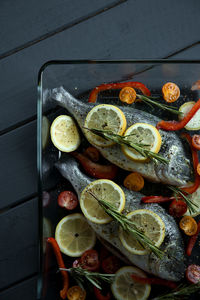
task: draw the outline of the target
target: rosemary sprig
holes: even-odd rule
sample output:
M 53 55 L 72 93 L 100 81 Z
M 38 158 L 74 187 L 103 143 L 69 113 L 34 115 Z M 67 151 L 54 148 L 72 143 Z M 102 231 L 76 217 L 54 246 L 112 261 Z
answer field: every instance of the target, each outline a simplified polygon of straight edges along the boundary
M 164 252 L 157 247 L 142 231 L 137 228 L 137 224 L 129 219 L 124 215 L 118 212 L 114 206 L 106 201 L 97 198 L 96 195 L 88 191 L 88 193 L 94 197 L 109 216 L 113 219 L 118 222 L 118 223 L 122 228 L 122 229 L 128 233 L 131 233 L 134 237 L 140 244 L 143 248 L 148 249 L 150 249 L 157 257 L 161 259 L 163 257 L 164 253 Z
M 63 268 L 58 269 L 61 270 L 68 271 L 71 275 L 77 282 L 77 283 L 83 287 L 85 280 L 89 282 L 93 285 L 97 287 L 98 289 L 102 289 L 101 284 L 102 280 L 104 282 L 111 283 L 113 282 L 115 275 L 116 274 L 104 274 L 96 272 L 91 272 L 85 269 L 78 267 L 76 268 L 71 268 L 67 269 Z
M 175 107 L 170 106 L 165 104 L 160 103 L 151 99 L 151 97 L 145 97 L 147 96 L 137 94 L 137 97 L 143 101 L 144 102 L 148 104 L 150 103 L 166 111 L 168 111 L 174 114 L 180 115 L 181 114 L 183 113 L 181 112 Z
M 190 200 L 188 196 L 186 196 L 180 188 L 172 186 L 169 186 L 167 187 L 175 193 L 175 197 L 179 196 L 178 195 L 182 197 L 185 201 L 188 207 L 189 211 L 191 214 L 196 212 L 195 206 L 196 207 L 198 208 L 198 205 L 194 203 Z
M 127 139 L 132 135 L 123 136 L 116 134 L 110 131 L 97 129 L 84 127 L 83 128 L 88 130 L 95 134 L 100 136 L 108 140 L 114 141 L 116 143 L 121 145 L 125 145 L 135 150 L 143 156 L 147 158 L 149 158 L 155 162 L 159 161 L 159 162 L 167 164 L 169 163 L 169 160 L 168 160 L 159 154 L 153 152 L 143 147 L 147 146 L 147 145 L 140 143 L 134 143 Z
M 169 293 L 165 294 L 162 295 L 154 298 L 151 300 L 176 300 L 185 299 L 189 299 L 188 296 L 189 296 L 200 290 L 200 283 L 196 283 L 198 284 L 182 285 L 180 285 L 177 289 Z

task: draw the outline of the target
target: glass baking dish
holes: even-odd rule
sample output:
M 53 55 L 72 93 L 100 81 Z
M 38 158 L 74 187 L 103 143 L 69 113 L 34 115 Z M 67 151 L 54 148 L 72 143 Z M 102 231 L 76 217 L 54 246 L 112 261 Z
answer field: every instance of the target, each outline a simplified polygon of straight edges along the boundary
M 45 241 L 48 236 L 54 236 L 55 227 L 59 220 L 66 215 L 66 212 L 57 205 L 57 197 L 60 191 L 67 189 L 73 190 L 71 184 L 61 176 L 54 166 L 54 164 L 59 158 L 61 154 L 53 145 L 48 135 L 50 125 L 56 116 L 67 112 L 63 108 L 57 107 L 53 102 L 49 101 L 49 91 L 53 88 L 62 86 L 75 97 L 81 101 L 87 101 L 90 91 L 95 87 L 103 83 L 107 83 L 133 81 L 138 81 L 147 85 L 153 94 L 159 93 L 163 84 L 170 81 L 176 83 L 180 88 L 181 94 L 186 96 L 180 101 L 185 101 L 186 98 L 191 101 L 199 99 L 200 90 L 191 90 L 192 85 L 200 78 L 200 61 L 184 60 L 131 60 L 109 61 L 91 61 L 79 60 L 77 61 L 52 61 L 48 62 L 41 67 L 38 78 L 38 98 L 37 141 L 37 157 L 38 179 L 39 205 L 39 216 L 40 222 L 39 226 L 40 246 L 40 275 L 38 281 L 38 298 L 43 300 L 60 299 L 59 292 L 62 281 L 51 249 L 47 246 Z M 100 102 L 116 101 L 118 95 L 116 91 L 107 91 L 101 95 Z M 189 261 L 199 263 L 197 246 L 195 248 L 193 254 Z M 162 117 L 164 114 L 154 108 L 145 108 L 141 106 L 141 109 L 145 109 Z M 65 256 L 66 265 L 71 264 L 72 260 Z M 194 297 L 189 299 L 198 299 Z

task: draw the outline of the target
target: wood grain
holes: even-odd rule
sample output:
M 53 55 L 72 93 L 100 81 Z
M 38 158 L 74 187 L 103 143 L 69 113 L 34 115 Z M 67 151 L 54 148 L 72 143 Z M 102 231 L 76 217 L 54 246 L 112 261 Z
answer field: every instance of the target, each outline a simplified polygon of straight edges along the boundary
M 122 1 L 112 0 L 100 0 L 102 1 L 94 0 L 93 1 L 87 0 L 81 0 L 81 4 L 79 0 L 48 0 L 38 1 L 28 0 L 30 1 L 18 0 L 17 2 L 10 0 L 0 2 L 0 38 L 1 42 L 0 47 L 0 56 L 5 55 L 9 55 L 13 52 L 30 44 L 54 34 L 67 28 L 74 24 L 90 17 L 114 5 Z
M 36 300 L 36 290 L 37 280 L 37 276 L 35 276 L 33 277 L 13 286 L 10 288 L 0 293 L 0 299 L 3 300 L 14 300 L 12 299 L 19 300 L 26 300 L 24 299 L 31 300 Z
M 4 59 L 0 61 L 1 76 L 0 80 L 1 84 L 0 96 L 1 100 L 0 121 L 0 131 L 10 128 L 16 124 L 32 117 L 36 112 L 37 88 L 37 73 L 41 65 L 48 60 L 55 59 L 78 59 L 82 58 L 89 59 L 101 58 L 102 59 L 135 58 L 161 58 L 169 55 L 195 42 L 199 41 L 199 31 L 200 21 L 199 16 L 200 2 L 196 1 L 192 1 L 193 5 L 186 0 L 175 2 L 171 0 L 164 3 L 158 0 L 147 1 L 143 0 L 137 0 L 133 1 L 128 1 L 124 3 L 68 29 Z
M 38 226 L 38 213 L 37 199 L 35 198 L 6 212 L 1 214 L 0 219 L 1 224 L 0 227 L 0 241 L 1 239 L 0 248 L 1 257 L 0 264 L 0 289 L 6 288 L 18 281 L 24 279 L 32 274 L 35 274 L 38 270 L 38 248 L 37 244 L 38 240 L 37 230 Z

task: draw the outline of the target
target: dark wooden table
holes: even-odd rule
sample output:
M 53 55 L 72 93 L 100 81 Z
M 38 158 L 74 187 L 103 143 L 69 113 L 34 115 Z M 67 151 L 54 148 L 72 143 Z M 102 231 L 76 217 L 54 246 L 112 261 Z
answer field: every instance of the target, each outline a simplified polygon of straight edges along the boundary
M 0 300 L 25 299 L 36 300 L 36 282 L 38 271 L 37 231 L 38 227 L 37 198 L 36 153 L 36 113 L 37 91 L 37 74 L 40 67 L 44 62 L 53 59 L 102 59 L 137 58 L 163 58 L 200 59 L 200 47 L 200 4 L 199 0 L 170 0 L 166 1 L 154 0 L 92 0 L 47 0 L 40 1 L 10 0 L 0 0 L 0 7 L 0 140 L 0 147 L 1 151 L 0 160 L 0 267 Z

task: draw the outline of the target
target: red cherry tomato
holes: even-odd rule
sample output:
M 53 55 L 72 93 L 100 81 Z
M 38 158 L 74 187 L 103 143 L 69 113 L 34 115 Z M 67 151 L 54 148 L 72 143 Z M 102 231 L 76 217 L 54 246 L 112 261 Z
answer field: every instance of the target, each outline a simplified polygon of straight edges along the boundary
M 76 208 L 78 204 L 78 199 L 77 197 L 73 192 L 69 191 L 64 191 L 60 193 L 58 197 L 58 205 L 61 207 L 63 207 L 67 209 L 68 210 L 72 210 Z
M 186 213 L 187 209 L 187 205 L 184 201 L 180 200 L 176 200 L 176 199 L 172 201 L 169 207 L 169 214 L 175 217 L 180 217 L 184 215 Z
M 115 274 L 122 265 L 121 261 L 115 256 L 112 255 L 107 258 L 103 260 L 101 265 L 104 272 L 110 274 Z
M 200 135 L 194 135 L 192 138 L 192 145 L 195 149 L 200 150 Z
M 186 277 L 188 281 L 194 284 L 198 283 L 199 281 L 200 283 L 200 266 L 198 265 L 193 264 L 189 266 L 188 267 L 186 271 Z
M 110 300 L 111 298 L 111 293 L 108 291 L 104 292 L 104 290 L 101 290 L 94 286 L 94 288 L 93 286 L 95 296 L 97 300 Z
M 99 269 L 100 263 L 98 255 L 98 252 L 96 250 L 90 249 L 92 250 L 88 250 L 83 253 L 80 259 L 81 267 L 90 271 L 97 271 Z
M 80 262 L 80 258 L 78 259 L 76 259 L 73 263 L 72 267 L 74 268 L 81 267 Z

